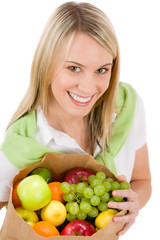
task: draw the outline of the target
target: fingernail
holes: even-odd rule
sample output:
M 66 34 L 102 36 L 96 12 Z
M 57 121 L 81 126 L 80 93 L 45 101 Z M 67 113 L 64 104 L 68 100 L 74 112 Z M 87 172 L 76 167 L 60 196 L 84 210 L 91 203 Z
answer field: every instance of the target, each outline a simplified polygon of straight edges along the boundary
M 112 219 L 113 222 L 117 222 L 117 219 L 115 218 Z
M 113 203 L 111 202 L 109 202 L 108 205 L 109 207 L 113 207 Z
M 118 194 L 116 193 L 118 192 L 114 191 L 111 193 L 115 196 Z

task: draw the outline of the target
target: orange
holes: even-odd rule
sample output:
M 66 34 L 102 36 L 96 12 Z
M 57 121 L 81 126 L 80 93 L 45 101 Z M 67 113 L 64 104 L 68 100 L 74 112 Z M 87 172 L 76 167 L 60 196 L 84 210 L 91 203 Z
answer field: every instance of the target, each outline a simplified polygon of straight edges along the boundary
M 15 208 L 20 207 L 21 207 L 21 204 L 18 198 L 17 193 L 17 189 L 18 185 L 20 182 L 21 181 L 17 182 L 18 183 L 14 184 L 12 194 L 12 201 Z
M 51 201 L 52 200 L 56 200 L 62 202 L 64 202 L 63 197 L 64 191 L 63 193 L 61 189 L 60 188 L 60 184 L 62 183 L 58 182 L 52 182 L 48 184 L 49 187 L 52 193 Z
M 34 224 L 33 228 L 35 232 L 39 235 L 46 237 L 56 236 L 60 236 L 60 234 L 56 227 L 54 226 L 50 223 L 46 221 L 41 221 L 37 222 L 36 224 Z

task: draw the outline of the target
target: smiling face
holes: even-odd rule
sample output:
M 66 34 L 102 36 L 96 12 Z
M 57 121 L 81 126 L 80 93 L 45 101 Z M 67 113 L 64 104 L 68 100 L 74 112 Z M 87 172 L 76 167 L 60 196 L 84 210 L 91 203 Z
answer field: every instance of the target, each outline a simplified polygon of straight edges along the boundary
M 70 49 L 67 56 L 59 70 L 57 74 L 51 81 L 51 88 L 53 95 L 53 97 L 49 104 L 49 108 L 54 112 L 60 115 L 63 120 L 63 116 L 74 117 L 80 117 L 82 118 L 88 114 L 93 106 L 96 102 L 104 93 L 108 88 L 111 76 L 113 57 L 108 51 L 92 38 L 86 34 L 79 32 L 74 36 Z

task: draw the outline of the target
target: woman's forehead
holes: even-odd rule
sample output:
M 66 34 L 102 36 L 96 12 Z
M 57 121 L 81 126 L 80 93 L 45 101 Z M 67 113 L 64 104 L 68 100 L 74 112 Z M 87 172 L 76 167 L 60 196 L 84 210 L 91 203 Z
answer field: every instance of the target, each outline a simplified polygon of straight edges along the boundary
M 101 45 L 93 38 L 85 33 L 79 32 L 77 33 L 76 33 L 72 41 L 70 48 L 66 57 L 65 61 L 72 61 L 77 62 L 81 64 L 89 63 L 87 62 L 99 63 L 99 65 L 103 65 L 108 63 L 112 63 L 113 59 L 112 55 Z

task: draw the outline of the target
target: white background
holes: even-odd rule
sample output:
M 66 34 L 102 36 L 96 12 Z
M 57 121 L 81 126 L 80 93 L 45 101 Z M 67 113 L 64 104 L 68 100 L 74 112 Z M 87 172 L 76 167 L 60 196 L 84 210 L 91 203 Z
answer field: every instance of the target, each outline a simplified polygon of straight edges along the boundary
M 121 53 L 121 73 L 120 80 L 132 84 L 137 90 L 142 97 L 145 105 L 146 115 L 148 142 L 153 189 L 152 196 L 146 207 L 141 210 L 136 222 L 126 234 L 120 238 L 123 240 L 144 239 L 149 239 L 153 238 L 153 233 L 158 240 L 159 232 L 159 210 L 160 194 L 159 173 L 160 159 L 159 155 L 160 143 L 159 139 L 160 131 L 160 75 L 160 10 L 159 1 L 153 0 L 88 0 L 88 2 L 93 3 L 107 14 L 111 20 L 115 28 L 118 37 Z M 0 107 L 1 111 L 0 120 L 0 142 L 2 142 L 6 126 L 17 107 L 27 88 L 29 83 L 31 64 L 34 52 L 45 24 L 53 10 L 62 3 L 67 2 L 60 0 L 55 1 L 53 0 L 0 0 Z M 5 212 L 4 208 L 0 213 L 0 226 L 2 225 Z

